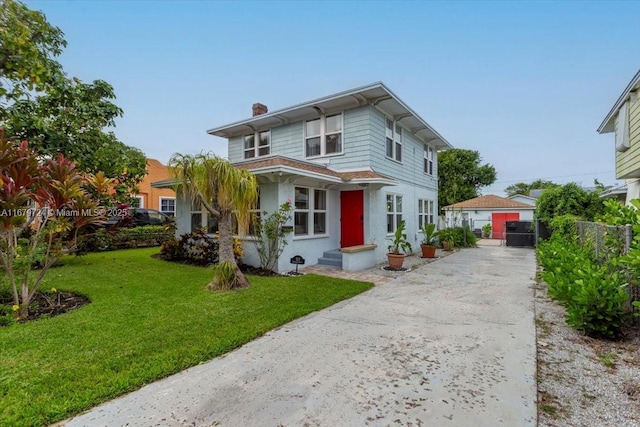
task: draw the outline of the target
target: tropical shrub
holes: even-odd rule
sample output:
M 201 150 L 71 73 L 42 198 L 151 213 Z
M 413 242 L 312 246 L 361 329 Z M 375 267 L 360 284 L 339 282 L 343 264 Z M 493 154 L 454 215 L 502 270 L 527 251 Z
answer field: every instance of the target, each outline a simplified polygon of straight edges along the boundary
M 179 239 L 170 239 L 161 246 L 161 257 L 166 260 L 184 262 L 189 264 L 206 266 L 217 263 L 219 258 L 218 249 L 218 240 L 208 235 L 206 229 L 202 228 L 198 228 L 194 232 L 182 234 Z
M 453 242 L 454 247 L 476 247 L 477 237 L 473 233 L 469 227 L 452 227 L 439 231 L 439 239 L 441 243 L 446 241 Z
M 292 206 L 290 200 L 280 205 L 278 211 L 274 212 L 268 216 L 266 210 L 260 215 L 254 216 L 253 221 L 255 238 L 254 242 L 260 261 L 260 267 L 264 270 L 273 271 L 284 248 L 287 244 L 285 226 L 290 219 Z
M 621 328 L 626 317 L 625 306 L 629 298 L 623 276 L 617 272 L 612 272 L 609 264 L 599 265 L 592 252 L 579 245 L 575 239 L 567 240 L 555 234 L 550 240 L 539 244 L 537 250 L 539 262 L 544 271 L 540 274 L 548 286 L 548 295 L 566 308 L 566 322 L 572 327 L 590 336 L 614 338 L 621 334 Z
M 87 227 L 94 225 L 102 219 L 95 213 L 100 211 L 98 204 L 85 188 L 92 185 L 79 171 L 75 163 L 61 155 L 54 158 L 44 159 L 25 142 L 5 141 L 0 129 L 0 262 L 11 291 L 13 306 L 17 307 L 16 316 L 22 318 L 29 317 L 29 307 L 45 277 L 48 269 L 64 255 L 73 252 L 76 248 L 78 235 Z M 32 269 L 38 265 L 38 272 Z

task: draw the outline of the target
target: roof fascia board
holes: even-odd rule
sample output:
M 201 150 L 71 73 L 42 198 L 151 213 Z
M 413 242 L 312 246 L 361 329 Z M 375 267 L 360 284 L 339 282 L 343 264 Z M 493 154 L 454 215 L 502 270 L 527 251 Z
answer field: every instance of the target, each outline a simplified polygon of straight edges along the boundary
M 635 75 L 622 93 L 617 100 L 614 105 L 601 124 L 597 130 L 599 134 L 611 132 L 612 130 L 605 131 L 605 127 L 609 127 L 608 126 L 610 122 L 621 107 L 622 105 L 627 99 L 629 95 L 640 81 L 640 69 Z

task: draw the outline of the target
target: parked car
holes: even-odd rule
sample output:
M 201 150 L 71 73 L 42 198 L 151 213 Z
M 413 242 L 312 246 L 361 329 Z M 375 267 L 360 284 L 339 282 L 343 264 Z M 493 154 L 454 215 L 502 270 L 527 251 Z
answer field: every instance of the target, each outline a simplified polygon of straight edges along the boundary
M 113 216 L 108 219 L 105 224 L 108 227 L 117 225 L 121 226 L 132 227 L 150 225 L 165 225 L 171 220 L 169 216 L 155 209 L 141 208 L 129 208 L 124 216 Z

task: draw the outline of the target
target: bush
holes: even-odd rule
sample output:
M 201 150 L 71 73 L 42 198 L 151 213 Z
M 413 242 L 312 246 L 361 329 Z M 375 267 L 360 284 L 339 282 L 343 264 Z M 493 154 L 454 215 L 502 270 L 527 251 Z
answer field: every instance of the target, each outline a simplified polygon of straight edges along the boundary
M 535 217 L 545 223 L 545 225 L 550 225 L 552 220 L 557 216 L 569 214 L 577 216 L 586 221 L 593 221 L 595 217 L 604 212 L 604 205 L 597 192 L 588 192 L 573 182 L 565 185 L 545 189 L 536 202 Z
M 167 226 L 154 226 L 149 225 L 129 228 L 125 227 L 113 229 L 102 228 L 98 228 L 92 233 L 81 236 L 76 253 L 81 254 L 92 252 L 106 251 L 129 248 L 133 248 L 155 246 L 159 246 L 173 238 L 175 228 L 171 225 Z
M 623 278 L 619 273 L 610 271 L 610 265 L 600 266 L 594 258 L 593 254 L 579 245 L 575 240 L 566 240 L 555 234 L 550 241 L 539 243 L 537 251 L 539 262 L 544 270 L 541 275 L 548 286 L 548 293 L 550 297 L 566 307 L 567 312 L 565 317 L 567 324 L 589 336 L 615 338 L 620 335 L 623 322 L 627 316 L 625 305 L 629 298 Z
M 161 247 L 160 257 L 166 260 L 183 262 L 195 265 L 207 266 L 218 262 L 218 241 L 207 234 L 206 229 L 199 227 L 196 231 L 184 234 L 178 239 L 172 239 L 164 243 Z
M 445 241 L 452 241 L 455 247 L 463 248 L 464 247 L 476 247 L 477 238 L 473 233 L 469 227 L 462 227 L 453 227 L 442 230 L 438 232 L 439 240 L 441 243 Z

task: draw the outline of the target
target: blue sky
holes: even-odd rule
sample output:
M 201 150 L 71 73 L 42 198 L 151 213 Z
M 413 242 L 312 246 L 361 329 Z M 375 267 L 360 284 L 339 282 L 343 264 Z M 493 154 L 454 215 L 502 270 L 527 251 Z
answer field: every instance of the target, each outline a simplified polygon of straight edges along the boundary
M 599 135 L 595 130 L 640 66 L 640 2 L 318 2 L 28 1 L 29 8 L 44 11 L 50 23 L 62 29 L 69 44 L 60 59 L 68 73 L 87 81 L 102 79 L 113 85 L 125 116 L 118 120 L 115 132 L 122 141 L 143 150 L 146 155 L 166 163 L 173 152 L 196 153 L 204 149 L 226 156 L 225 140 L 205 134 L 207 129 L 250 117 L 253 102 L 262 102 L 273 110 L 377 81 L 382 81 L 456 147 L 478 150 L 484 161 L 495 165 L 499 180 L 483 192 L 498 194 L 510 183 L 545 178 L 561 183 L 573 181 L 590 186 L 595 177 L 606 184 L 615 184 L 613 135 Z

